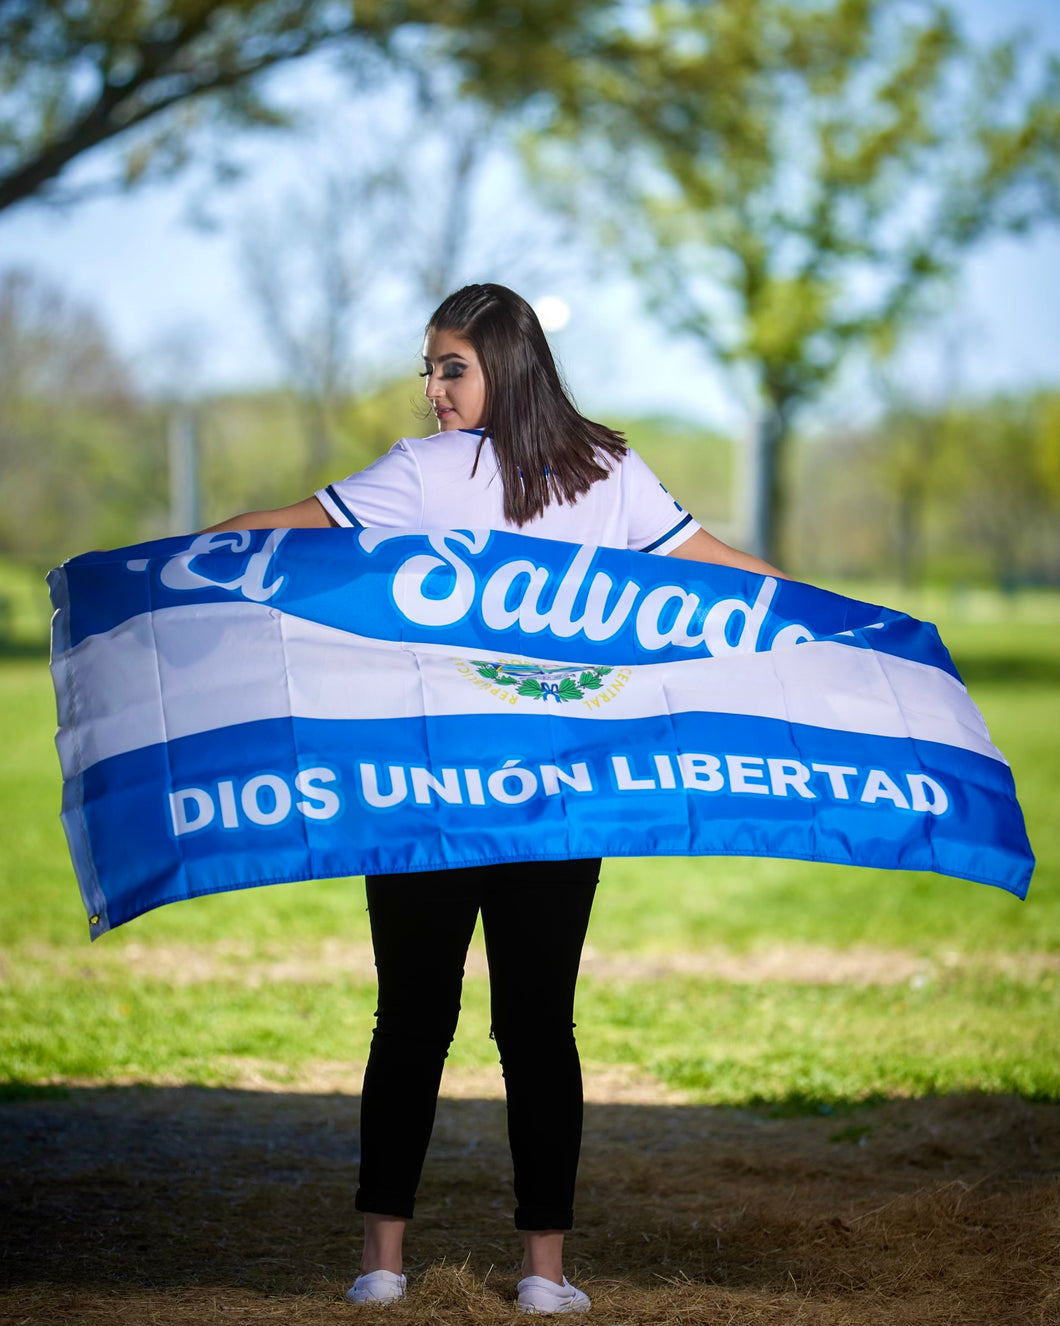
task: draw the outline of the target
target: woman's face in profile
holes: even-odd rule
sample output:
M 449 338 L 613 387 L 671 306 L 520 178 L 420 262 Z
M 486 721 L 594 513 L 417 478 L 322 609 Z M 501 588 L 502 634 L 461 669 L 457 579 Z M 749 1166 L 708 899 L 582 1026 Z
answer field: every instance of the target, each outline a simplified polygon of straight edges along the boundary
M 437 417 L 439 431 L 473 429 L 483 426 L 486 403 L 486 383 L 479 358 L 469 343 L 453 332 L 429 329 L 424 343 L 423 354 L 426 381 L 425 394 Z

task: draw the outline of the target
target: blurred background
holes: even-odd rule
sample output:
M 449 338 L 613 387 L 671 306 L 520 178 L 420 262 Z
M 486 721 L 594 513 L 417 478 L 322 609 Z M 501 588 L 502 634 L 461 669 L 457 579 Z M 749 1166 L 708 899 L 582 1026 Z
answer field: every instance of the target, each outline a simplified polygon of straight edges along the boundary
M 467 281 L 498 280 L 536 304 L 581 409 L 624 429 L 682 502 L 720 536 L 773 557 L 804 580 L 868 579 L 970 592 L 1060 584 L 1060 10 L 1049 0 L 960 0 L 948 6 L 892 0 L 729 0 L 656 6 L 636 0 L 379 2 L 161 0 L 158 4 L 13 5 L 0 13 L 0 551 L 5 560 L 0 629 L 10 637 L 22 615 L 21 577 L 84 550 L 178 533 L 246 508 L 284 504 L 365 464 L 401 435 L 431 432 L 415 381 L 423 322 L 444 293 Z
M 1060 7 L 1055 0 L 175 0 L 0 0 L 0 1071 L 0 1132 L 10 1130 L 12 1237 L 0 1318 L 21 1321 L 337 1321 L 347 1272 L 352 1113 L 376 995 L 363 892 L 349 879 L 259 888 L 159 908 L 91 947 L 60 824 L 44 571 L 67 556 L 188 531 L 241 510 L 286 504 L 366 464 L 402 435 L 430 433 L 417 374 L 424 322 L 445 293 L 468 281 L 499 280 L 534 302 L 582 411 L 619 427 L 706 527 L 811 581 L 935 620 L 1015 777 L 1038 864 L 1027 902 L 961 879 L 764 858 L 607 862 L 579 987 L 578 1035 L 599 1134 L 613 1106 L 617 1139 L 589 1157 L 582 1268 L 642 1296 L 602 1303 L 610 1321 L 1056 1321 L 1055 1239 L 1060 952 Z M 481 941 L 475 940 L 446 1087 L 456 1140 L 434 1156 L 435 1243 L 419 1243 L 421 1264 L 477 1249 L 475 1293 L 510 1251 L 489 1241 L 506 1195 L 500 1116 L 477 1109 L 500 1093 Z M 237 1123 L 263 1110 L 258 1140 L 207 1121 L 201 1156 L 187 1111 L 230 1111 Z M 262 1159 L 203 1188 L 200 1158 L 252 1150 Z M 487 1193 L 482 1228 L 454 1227 L 450 1191 Z M 431 1320 L 505 1320 L 488 1301 Z M 316 1156 L 332 1186 L 302 1190 Z M 165 1315 L 143 1286 L 177 1294 Z M 732 1143 L 704 1153 L 696 1128 Z M 127 1128 L 129 1167 L 110 1140 Z M 712 1285 L 738 1287 L 721 1311 Z M 269 1100 L 304 1121 L 292 1132 Z

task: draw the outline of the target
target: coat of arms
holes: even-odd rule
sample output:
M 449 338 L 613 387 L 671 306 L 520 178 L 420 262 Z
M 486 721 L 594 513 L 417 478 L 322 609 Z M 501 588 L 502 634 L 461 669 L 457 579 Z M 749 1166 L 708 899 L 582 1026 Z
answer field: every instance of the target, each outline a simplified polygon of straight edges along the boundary
M 609 666 L 552 666 L 472 660 L 472 665 L 479 676 L 495 685 L 514 687 L 517 695 L 546 702 L 551 698 L 560 704 L 584 698 L 585 692 L 599 690 L 603 684 L 602 679 L 614 670 Z

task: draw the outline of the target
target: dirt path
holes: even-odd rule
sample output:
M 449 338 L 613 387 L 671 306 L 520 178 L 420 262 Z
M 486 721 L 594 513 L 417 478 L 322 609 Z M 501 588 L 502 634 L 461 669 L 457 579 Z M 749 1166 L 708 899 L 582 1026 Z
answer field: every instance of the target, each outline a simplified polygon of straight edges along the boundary
M 591 1080 L 577 1230 L 571 1241 L 571 1275 L 592 1294 L 597 1323 L 1060 1323 L 1060 1118 L 1055 1108 L 1006 1097 L 962 1097 L 886 1103 L 829 1116 L 784 1117 L 676 1103 L 641 1080 Z M 244 1091 L 170 1087 L 71 1088 L 65 1097 L 10 1100 L 0 1106 L 4 1224 L 0 1322 L 113 1324 L 314 1323 L 511 1323 L 516 1266 L 502 1104 L 468 1077 L 443 1101 L 410 1241 L 412 1293 L 384 1313 L 346 1307 L 341 1293 L 352 1277 L 357 1098 L 344 1091 Z
M 1048 972 L 1060 972 L 1060 955 L 1049 953 L 944 953 L 931 958 L 902 949 L 857 944 L 841 949 L 822 945 L 787 944 L 766 946 L 743 953 L 712 946 L 656 954 L 612 953 L 586 946 L 580 965 L 581 976 L 606 980 L 655 981 L 678 975 L 733 982 L 786 981 L 815 985 L 891 985 L 960 972 L 1009 975 L 1032 980 Z M 91 961 L 74 947 L 28 945 L 19 953 L 22 964 L 28 959 L 55 974 L 74 975 L 112 970 L 182 986 L 211 981 L 237 980 L 248 989 L 285 981 L 309 984 L 375 980 L 371 944 L 327 939 L 302 948 L 285 942 L 272 952 L 265 947 L 230 940 L 207 944 L 140 944 L 132 942 L 91 951 Z M 477 937 L 467 957 L 466 972 L 471 977 L 487 975 L 484 949 Z M 0 976 L 4 976 L 5 955 L 0 951 Z

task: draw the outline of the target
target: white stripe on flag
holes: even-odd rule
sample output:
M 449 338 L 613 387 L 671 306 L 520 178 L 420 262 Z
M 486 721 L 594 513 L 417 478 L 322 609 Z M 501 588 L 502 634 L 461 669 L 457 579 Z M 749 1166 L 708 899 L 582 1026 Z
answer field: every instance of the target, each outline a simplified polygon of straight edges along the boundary
M 59 702 L 59 752 L 65 777 L 74 777 L 102 759 L 176 738 L 258 720 L 290 716 L 318 719 L 371 719 L 459 714 L 524 713 L 536 719 L 627 719 L 689 711 L 752 715 L 838 731 L 939 742 L 1002 760 L 975 706 L 958 680 L 934 667 L 825 640 L 771 652 L 637 666 L 623 690 L 594 705 L 592 696 L 560 706 L 527 700 L 499 708 L 500 698 L 480 684 L 470 662 L 492 657 L 477 650 L 371 640 L 251 603 L 234 602 L 161 610 L 128 620 L 109 634 L 90 637 L 52 663 Z

